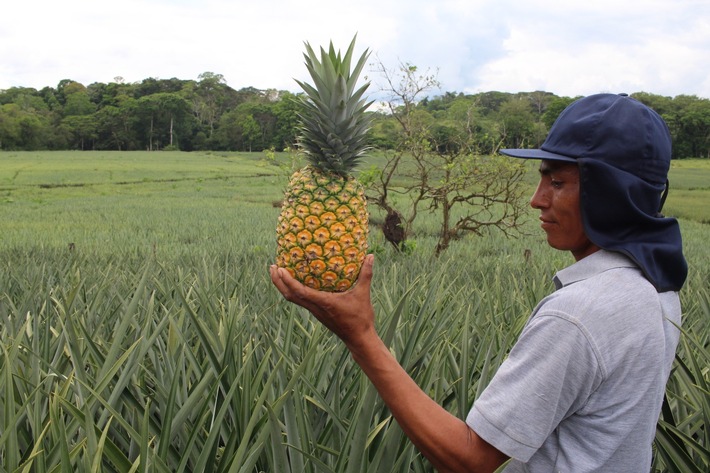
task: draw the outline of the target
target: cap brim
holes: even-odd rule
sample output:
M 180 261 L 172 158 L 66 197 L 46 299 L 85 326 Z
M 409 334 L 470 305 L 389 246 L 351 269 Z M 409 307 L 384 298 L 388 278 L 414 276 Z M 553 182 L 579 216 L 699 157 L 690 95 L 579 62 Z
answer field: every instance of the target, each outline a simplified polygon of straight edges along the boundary
M 554 160 L 555 161 L 572 162 L 576 163 L 578 159 L 550 152 L 540 149 L 501 149 L 499 153 L 512 157 L 526 159 Z

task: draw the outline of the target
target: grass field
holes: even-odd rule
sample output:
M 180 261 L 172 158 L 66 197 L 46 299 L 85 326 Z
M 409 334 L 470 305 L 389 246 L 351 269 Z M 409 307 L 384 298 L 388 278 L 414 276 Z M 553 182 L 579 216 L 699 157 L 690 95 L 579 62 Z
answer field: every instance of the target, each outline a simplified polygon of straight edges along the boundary
M 343 348 L 305 312 L 283 301 L 269 282 L 266 268 L 273 261 L 275 224 L 287 174 L 256 153 L 63 153 L 0 153 L 0 471 L 27 471 L 404 472 L 432 471 L 411 446 Z M 571 256 L 549 249 L 531 211 L 527 236 L 516 239 L 471 237 L 455 243 L 440 259 L 431 258 L 437 237 L 429 233 L 425 214 L 411 254 L 395 254 L 375 228 L 369 241 L 377 257 L 373 290 L 380 330 L 394 353 L 423 389 L 457 416 L 464 416 L 510 348 L 532 307 L 550 290 L 553 271 L 570 263 Z M 691 274 L 681 296 L 684 313 L 684 333 L 667 392 L 669 401 L 658 427 L 654 471 L 704 472 L 710 468 L 709 397 L 710 237 L 710 161 L 674 161 L 666 213 L 679 216 Z M 533 166 L 526 180 L 531 192 L 537 177 Z

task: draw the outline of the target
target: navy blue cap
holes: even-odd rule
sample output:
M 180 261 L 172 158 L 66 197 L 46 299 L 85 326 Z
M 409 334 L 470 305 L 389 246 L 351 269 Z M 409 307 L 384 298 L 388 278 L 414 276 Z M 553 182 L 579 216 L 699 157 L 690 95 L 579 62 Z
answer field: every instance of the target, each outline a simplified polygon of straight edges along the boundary
M 658 291 L 680 290 L 687 276 L 687 264 L 682 253 L 682 242 L 678 223 L 675 219 L 663 217 L 660 213 L 667 190 L 672 147 L 670 133 L 664 120 L 654 111 L 640 102 L 623 94 L 596 94 L 577 100 L 567 107 L 556 120 L 540 149 L 501 149 L 502 154 L 519 158 L 551 160 L 578 163 L 580 171 L 580 201 L 582 217 L 587 237 L 599 247 L 625 254 L 634 260 Z

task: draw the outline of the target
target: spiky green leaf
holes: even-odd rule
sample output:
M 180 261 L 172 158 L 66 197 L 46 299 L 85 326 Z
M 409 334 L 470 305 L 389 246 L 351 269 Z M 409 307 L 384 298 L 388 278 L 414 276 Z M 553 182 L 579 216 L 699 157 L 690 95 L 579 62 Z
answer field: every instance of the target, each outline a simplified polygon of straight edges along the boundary
M 369 50 L 365 50 L 351 70 L 356 37 L 354 37 L 344 55 L 337 51 L 331 41 L 328 50 L 321 48 L 318 56 L 309 44 L 305 43 L 304 59 L 313 84 L 295 80 L 305 93 L 303 100 L 304 110 L 301 114 L 299 145 L 311 164 L 323 171 L 332 172 L 345 176 L 352 172 L 369 148 L 366 136 L 370 128 L 371 116 L 366 113 L 372 102 L 362 98 L 369 86 L 369 82 L 356 89 L 359 76 L 369 56 Z

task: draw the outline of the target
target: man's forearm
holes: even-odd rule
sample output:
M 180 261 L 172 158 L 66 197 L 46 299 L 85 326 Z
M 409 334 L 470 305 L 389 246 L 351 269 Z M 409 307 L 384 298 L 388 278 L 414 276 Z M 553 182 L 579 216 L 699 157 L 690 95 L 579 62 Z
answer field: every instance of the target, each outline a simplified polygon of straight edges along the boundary
M 349 343 L 348 346 L 354 359 L 374 385 L 404 432 L 427 459 L 440 471 L 462 472 L 493 471 L 508 458 L 485 442 L 462 420 L 451 414 L 422 391 L 401 366 L 374 331 L 356 343 Z

